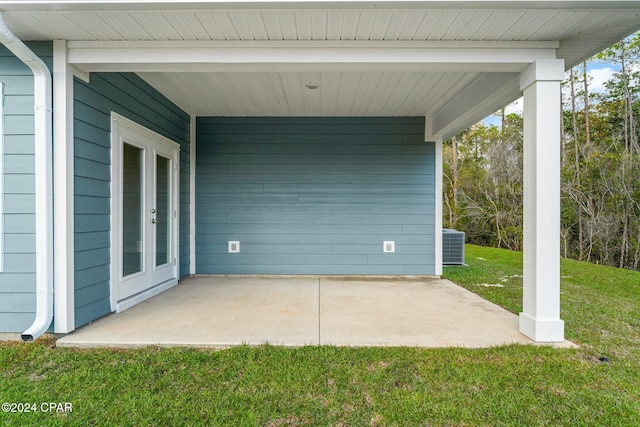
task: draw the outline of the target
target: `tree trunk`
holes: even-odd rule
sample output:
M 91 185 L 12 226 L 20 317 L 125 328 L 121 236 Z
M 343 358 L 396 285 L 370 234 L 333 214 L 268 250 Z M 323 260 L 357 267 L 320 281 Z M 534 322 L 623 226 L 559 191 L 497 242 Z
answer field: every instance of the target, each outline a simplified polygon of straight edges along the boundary
M 583 70 L 584 92 L 584 103 L 585 125 L 585 148 L 590 148 L 590 137 L 589 114 L 589 86 L 587 70 L 587 64 L 586 60 L 583 64 Z
M 574 192 L 576 189 L 578 194 L 582 189 L 580 175 L 580 157 L 578 135 L 578 130 L 576 104 L 575 85 L 575 78 L 574 69 L 571 69 L 570 76 L 571 101 L 574 147 L 575 187 Z M 582 211 L 581 203 L 578 200 L 576 213 L 578 217 L 578 260 L 583 260 L 584 254 L 584 237 Z
M 633 269 L 637 271 L 639 271 L 638 270 L 640 263 L 640 245 L 636 245 L 636 249 L 634 255 Z M 640 233 L 638 236 L 638 240 L 640 243 Z
M 627 246 L 628 248 L 627 238 L 629 221 L 628 220 L 628 208 L 625 208 L 625 213 L 622 218 L 623 224 L 622 239 L 620 247 L 620 251 L 619 268 L 624 268 L 626 260 Z
M 504 106 L 501 110 L 501 141 L 503 145 L 505 142 L 505 136 L 504 138 L 505 132 L 505 109 Z
M 623 88 L 624 102 L 624 132 L 625 148 L 626 152 L 631 152 L 632 147 L 633 145 L 630 140 L 630 134 L 633 134 L 633 128 L 632 124 L 633 118 L 633 112 L 631 106 L 631 102 L 628 84 L 628 80 L 626 60 L 626 43 L 624 40 L 620 42 L 620 52 L 621 72 Z
M 450 227 L 455 229 L 457 221 L 458 205 L 459 175 L 458 162 L 458 156 L 457 141 L 454 135 L 451 139 L 452 153 L 452 182 L 453 204 L 451 211 L 450 218 Z
M 628 127 L 627 124 L 627 116 L 625 119 L 626 130 L 629 135 L 628 139 L 631 149 L 635 150 L 636 154 L 640 154 L 640 147 L 638 143 L 638 136 L 635 127 L 635 121 L 633 109 L 633 100 L 629 88 L 629 75 L 627 74 L 626 57 L 624 50 L 623 49 L 621 71 L 623 74 L 623 84 L 625 100 L 625 109 L 628 116 Z

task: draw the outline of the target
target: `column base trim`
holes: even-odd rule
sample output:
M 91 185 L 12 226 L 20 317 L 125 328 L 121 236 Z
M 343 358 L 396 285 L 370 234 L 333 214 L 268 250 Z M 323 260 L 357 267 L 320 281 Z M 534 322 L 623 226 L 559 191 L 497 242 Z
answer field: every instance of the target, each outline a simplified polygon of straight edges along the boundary
M 524 313 L 519 313 L 519 331 L 524 335 L 530 338 L 536 342 L 564 342 L 564 322 L 559 319 L 549 320 L 551 319 L 535 319 Z

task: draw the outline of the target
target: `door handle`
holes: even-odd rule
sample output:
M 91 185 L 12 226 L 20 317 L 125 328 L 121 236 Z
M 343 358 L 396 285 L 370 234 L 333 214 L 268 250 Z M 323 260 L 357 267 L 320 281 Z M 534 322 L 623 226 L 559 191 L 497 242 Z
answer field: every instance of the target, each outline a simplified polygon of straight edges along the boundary
M 157 220 L 155 219 L 151 219 L 151 223 L 154 224 L 158 223 L 157 222 Z

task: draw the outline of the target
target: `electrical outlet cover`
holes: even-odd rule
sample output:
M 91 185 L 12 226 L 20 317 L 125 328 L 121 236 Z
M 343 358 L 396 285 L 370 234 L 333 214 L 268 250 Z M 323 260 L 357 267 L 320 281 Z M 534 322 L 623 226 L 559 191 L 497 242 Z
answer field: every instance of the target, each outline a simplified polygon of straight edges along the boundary
M 383 244 L 383 252 L 386 253 L 394 253 L 395 251 L 395 241 L 384 241 Z
M 239 253 L 240 251 L 240 242 L 238 241 L 229 241 L 228 244 L 228 253 Z

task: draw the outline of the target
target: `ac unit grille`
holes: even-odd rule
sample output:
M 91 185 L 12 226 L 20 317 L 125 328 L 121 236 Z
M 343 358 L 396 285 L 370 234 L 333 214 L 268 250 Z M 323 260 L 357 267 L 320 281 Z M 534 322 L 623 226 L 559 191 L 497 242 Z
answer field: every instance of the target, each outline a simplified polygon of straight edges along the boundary
M 464 264 L 464 254 L 465 234 L 466 233 L 451 229 L 443 229 L 442 250 L 442 263 L 445 265 L 460 265 Z

